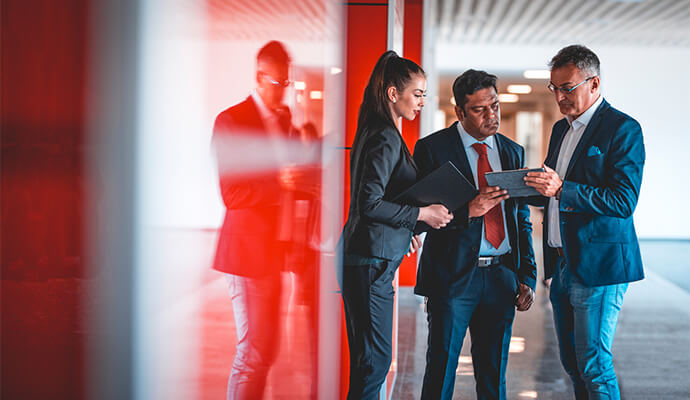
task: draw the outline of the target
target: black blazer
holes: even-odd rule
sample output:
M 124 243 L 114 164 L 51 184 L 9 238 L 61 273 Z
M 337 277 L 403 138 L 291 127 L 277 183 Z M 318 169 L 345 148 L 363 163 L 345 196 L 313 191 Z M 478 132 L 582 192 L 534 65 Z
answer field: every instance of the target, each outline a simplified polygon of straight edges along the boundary
M 454 219 L 444 229 L 428 231 L 424 244 L 417 275 L 416 294 L 427 296 L 433 295 L 454 296 L 462 292 L 469 279 L 479 256 L 483 217 L 469 218 L 468 204 L 454 211 Z M 511 268 L 516 272 L 519 281 L 534 289 L 536 281 L 536 267 L 531 236 L 532 230 L 528 205 L 520 199 L 507 199 L 504 205 L 509 239 L 512 250 Z M 449 127 L 434 133 L 418 141 L 414 151 L 414 159 L 418 167 L 420 176 L 424 176 L 448 161 L 453 162 L 467 179 L 474 184 L 474 178 L 455 122 Z M 524 148 L 498 132 L 495 136 L 503 170 L 518 169 L 524 167 Z
M 417 175 L 414 163 L 407 157 L 403 148 L 405 145 L 399 133 L 393 128 L 381 125 L 366 127 L 355 140 L 350 157 L 350 190 L 351 198 L 348 216 L 341 238 L 344 253 L 368 257 L 376 257 L 393 261 L 403 256 L 408 250 L 412 234 L 419 212 L 418 207 L 390 202 L 394 197 L 415 183 Z

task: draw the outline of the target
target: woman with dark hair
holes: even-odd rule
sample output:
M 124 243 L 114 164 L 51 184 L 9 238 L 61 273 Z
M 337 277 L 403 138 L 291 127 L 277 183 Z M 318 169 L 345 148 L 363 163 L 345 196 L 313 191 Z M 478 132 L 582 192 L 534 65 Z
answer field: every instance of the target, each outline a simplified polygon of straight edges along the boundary
M 392 51 L 386 51 L 376 63 L 365 91 L 359 111 L 356 133 L 350 156 L 351 200 L 347 219 L 341 238 L 343 249 L 342 294 L 345 308 L 350 354 L 350 378 L 348 399 L 376 399 L 390 367 L 392 352 L 392 330 L 394 294 L 392 283 L 397 268 L 405 255 L 415 252 L 421 244 L 419 237 L 412 234 L 416 221 L 424 221 L 436 230 L 451 221 L 453 215 L 441 204 L 420 207 L 396 203 L 391 200 L 417 180 L 417 169 L 397 127 L 401 117 L 412 121 L 419 113 L 424 104 L 426 81 L 424 70 L 412 61 L 401 57 Z

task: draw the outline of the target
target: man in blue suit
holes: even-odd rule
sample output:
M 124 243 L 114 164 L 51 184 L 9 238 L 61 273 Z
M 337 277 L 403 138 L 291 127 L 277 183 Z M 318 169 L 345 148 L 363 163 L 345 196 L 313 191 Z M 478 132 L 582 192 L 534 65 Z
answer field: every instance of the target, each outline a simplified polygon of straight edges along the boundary
M 585 46 L 573 45 L 561 49 L 551 61 L 551 81 L 549 86 L 565 118 L 557 122 L 553 128 L 543 173 L 529 173 L 526 179 L 527 184 L 536 188 L 543 196 L 532 200 L 545 206 L 544 241 L 545 277 L 552 278 L 550 294 L 562 364 L 572 380 L 577 399 L 620 399 L 620 393 L 613 365 L 611 349 L 619 312 L 628 283 L 643 279 L 643 267 L 632 215 L 638 200 L 645 157 L 643 138 L 639 123 L 629 116 L 613 108 L 600 94 L 599 58 Z
M 455 218 L 444 228 L 427 233 L 420 262 L 415 293 L 427 297 L 427 315 L 429 331 L 426 366 L 421 399 L 452 399 L 459 355 L 468 325 L 472 341 L 472 356 L 478 399 L 506 399 L 505 374 L 515 309 L 525 311 L 532 305 L 536 276 L 536 269 L 531 237 L 532 230 L 527 204 L 517 199 L 509 199 L 505 190 L 487 185 L 484 173 L 491 171 L 512 170 L 524 167 L 524 148 L 497 132 L 500 121 L 500 110 L 496 88 L 496 76 L 480 71 L 468 70 L 455 80 L 453 90 L 459 122 L 419 140 L 416 144 L 413 157 L 422 177 L 450 160 L 479 190 L 479 194 L 465 206 L 453 211 Z

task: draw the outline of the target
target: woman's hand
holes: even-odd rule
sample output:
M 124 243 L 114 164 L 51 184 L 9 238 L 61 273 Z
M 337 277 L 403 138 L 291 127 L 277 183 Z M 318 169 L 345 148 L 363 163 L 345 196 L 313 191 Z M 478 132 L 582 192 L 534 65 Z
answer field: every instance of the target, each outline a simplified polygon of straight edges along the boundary
M 406 254 L 408 257 L 416 252 L 421 247 L 422 243 L 421 239 L 419 235 L 413 235 L 412 239 L 411 240 L 409 250 L 407 254 Z
M 453 214 L 444 206 L 440 204 L 434 204 L 424 207 L 420 208 L 420 212 L 418 218 L 418 220 L 425 222 L 433 228 L 438 229 L 446 226 L 453 218 Z

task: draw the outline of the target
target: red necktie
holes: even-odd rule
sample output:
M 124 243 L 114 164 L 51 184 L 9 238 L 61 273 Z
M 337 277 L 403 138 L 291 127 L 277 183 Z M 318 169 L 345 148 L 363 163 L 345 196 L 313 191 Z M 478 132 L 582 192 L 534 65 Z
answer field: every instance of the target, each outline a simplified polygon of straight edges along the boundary
M 498 248 L 505 238 L 505 234 L 502 209 L 500 203 L 484 214 L 485 230 L 486 238 L 491 243 L 494 248 Z M 483 143 L 476 143 L 472 145 L 479 156 L 477 163 L 477 174 L 479 186 L 481 188 L 488 186 L 484 173 L 492 171 L 487 155 L 487 145 Z

